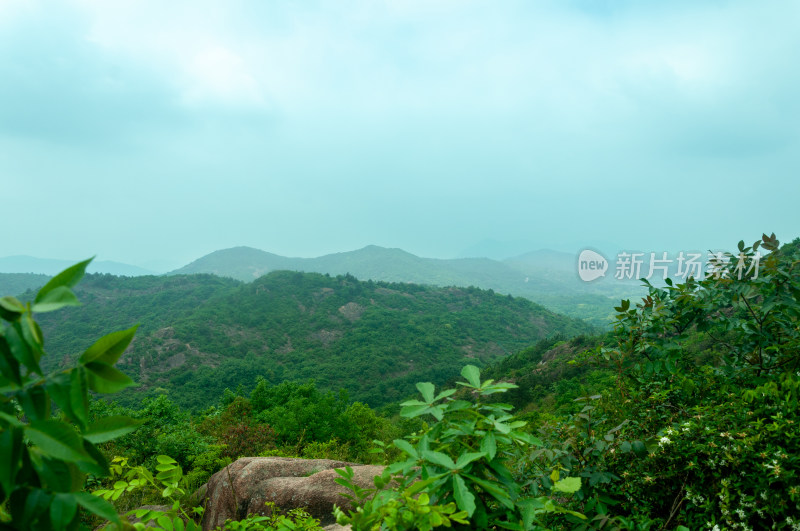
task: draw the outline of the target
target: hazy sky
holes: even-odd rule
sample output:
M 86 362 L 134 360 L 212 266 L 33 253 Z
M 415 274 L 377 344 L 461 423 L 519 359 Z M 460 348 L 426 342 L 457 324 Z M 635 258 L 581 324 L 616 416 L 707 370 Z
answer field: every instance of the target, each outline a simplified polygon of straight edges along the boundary
M 423 256 L 450 257 L 486 239 L 565 247 L 609 243 L 649 250 L 733 246 L 741 238 L 751 241 L 767 230 L 787 241 L 800 235 L 800 30 L 800 1 L 615 0 L 200 1 L 89 0 L 72 2 L 0 0 L 0 196 L 3 225 L 0 254 L 78 259 L 90 255 L 152 267 L 157 259 L 177 266 L 217 249 L 244 244 L 285 255 L 312 256 L 374 244 L 402 248 Z

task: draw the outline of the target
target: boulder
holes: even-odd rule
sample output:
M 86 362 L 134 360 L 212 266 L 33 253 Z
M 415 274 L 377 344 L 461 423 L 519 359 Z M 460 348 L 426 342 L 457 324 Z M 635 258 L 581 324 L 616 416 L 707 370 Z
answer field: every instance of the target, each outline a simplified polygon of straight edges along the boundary
M 207 531 L 223 525 L 227 519 L 240 520 L 251 514 L 266 514 L 265 502 L 273 502 L 282 512 L 301 507 L 320 520 L 323 526 L 335 524 L 332 512 L 334 503 L 343 508 L 351 508 L 350 502 L 339 494 L 347 490 L 334 481 L 340 476 L 332 469 L 349 466 L 353 468 L 354 476 L 353 481 L 362 488 L 374 488 L 373 477 L 382 473 L 384 467 L 323 459 L 310 459 L 271 457 L 249 457 L 240 459 L 213 475 L 207 483 L 205 495 L 206 507 L 202 524 L 203 530 Z

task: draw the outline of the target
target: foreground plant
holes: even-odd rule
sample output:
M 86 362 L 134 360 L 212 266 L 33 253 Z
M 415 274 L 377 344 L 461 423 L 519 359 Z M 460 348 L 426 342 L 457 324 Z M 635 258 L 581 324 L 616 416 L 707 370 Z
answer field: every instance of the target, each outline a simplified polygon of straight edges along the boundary
M 429 529 L 440 526 L 467 526 L 484 529 L 493 527 L 516 530 L 542 529 L 541 515 L 566 512 L 582 519 L 582 514 L 566 510 L 548 496 L 528 497 L 510 471 L 512 463 L 521 458 L 530 447 L 542 443 L 521 429 L 527 424 L 511 415 L 511 405 L 485 402 L 486 397 L 516 387 L 509 383 L 496 383 L 492 380 L 481 382 L 479 368 L 469 365 L 460 372 L 467 381 L 458 383 L 474 397 L 473 401 L 454 399 L 457 389 L 449 389 L 436 394 L 432 383 L 417 383 L 422 399 L 403 402 L 401 415 L 409 418 L 431 415 L 435 422 L 410 438 L 394 440 L 393 446 L 402 452 L 403 458 L 387 467 L 381 477 L 375 478 L 375 491 L 361 489 L 352 482 L 352 471 L 338 471 L 341 476 L 337 481 L 350 490 L 357 507 L 348 513 L 337 508 L 337 521 L 341 524 L 351 524 L 354 529 Z M 580 478 L 564 478 L 555 482 L 554 490 L 564 496 L 580 490 Z
M 0 298 L 0 509 L 3 528 L 30 530 L 77 529 L 80 525 L 80 509 L 119 524 L 120 520 L 112 504 L 83 490 L 87 476 L 108 476 L 109 465 L 95 445 L 133 431 L 139 423 L 129 417 L 113 416 L 89 423 L 89 392 L 113 393 L 135 384 L 114 366 L 133 338 L 136 328 L 115 332 L 101 338 L 85 351 L 72 367 L 45 374 L 41 365 L 45 352 L 42 332 L 33 315 L 80 304 L 72 289 L 82 279 L 90 259 L 62 271 L 41 288 L 32 302 L 24 303 L 10 296 Z M 59 412 L 54 414 L 54 404 Z

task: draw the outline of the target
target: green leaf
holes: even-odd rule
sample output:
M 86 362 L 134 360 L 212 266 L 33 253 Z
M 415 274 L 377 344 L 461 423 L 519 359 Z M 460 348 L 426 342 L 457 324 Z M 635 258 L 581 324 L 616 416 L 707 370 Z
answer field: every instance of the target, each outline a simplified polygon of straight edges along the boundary
M 79 282 L 84 275 L 86 268 L 93 258 L 89 259 L 71 266 L 55 276 L 39 290 L 34 302 L 39 303 L 51 292 L 57 288 L 61 287 L 72 288 Z
M 480 388 L 480 370 L 476 366 L 472 365 L 467 365 L 462 369 L 461 374 L 469 383 L 471 387 Z M 463 385 L 463 382 L 457 382 Z
M 645 445 L 642 441 L 638 440 L 634 441 L 633 440 L 632 447 L 633 451 L 639 456 L 643 456 L 647 454 L 647 449 Z
M 0 485 L 7 496 L 14 490 L 15 478 L 21 465 L 21 459 L 23 448 L 23 430 L 19 427 L 9 427 L 0 431 Z
M 471 517 L 476 508 L 474 495 L 469 490 L 462 477 L 454 474 L 453 479 L 454 492 L 453 492 L 456 503 L 460 510 L 466 511 L 468 516 Z
M 5 296 L 0 299 L 0 317 L 8 321 L 16 320 L 20 314 L 24 313 L 26 308 L 19 300 L 11 296 Z
M 82 363 L 99 362 L 109 365 L 114 365 L 130 343 L 134 336 L 138 327 L 138 325 L 128 329 L 111 333 L 103 337 L 97 341 L 82 354 L 79 361 Z
M 99 393 L 114 393 L 128 387 L 136 385 L 132 379 L 112 366 L 99 362 L 91 362 L 84 365 L 88 372 L 88 388 Z
M 446 398 L 456 393 L 458 389 L 446 389 L 448 390 L 444 390 L 437 395 L 434 400 L 437 401 L 441 399 Z
M 73 495 L 78 504 L 94 514 L 119 525 L 120 521 L 119 517 L 113 505 L 99 497 L 85 492 L 78 492 Z
M 417 389 L 418 389 L 422 396 L 424 401 L 428 404 L 432 403 L 434 400 L 434 393 L 435 387 L 433 383 L 427 382 L 421 382 L 416 384 Z
M 72 521 L 77 511 L 77 503 L 72 493 L 56 493 L 52 501 L 50 507 L 50 520 L 54 528 L 59 529 L 66 528 L 68 524 Z
M 77 424 L 84 428 L 88 422 L 88 412 L 89 408 L 88 393 L 88 376 L 84 367 L 79 366 L 72 369 L 70 376 L 69 397 L 70 408 L 75 418 Z
M 81 440 L 79 436 L 72 427 L 60 421 L 51 419 L 32 423 L 25 427 L 25 436 L 33 443 L 46 455 L 69 462 L 79 462 L 89 459 L 88 455 L 83 451 Z
M 401 439 L 397 439 L 393 441 L 394 445 L 402 451 L 409 455 L 415 459 L 419 457 L 419 455 L 416 450 L 408 441 Z
M 32 311 L 40 313 L 54 311 L 66 306 L 79 306 L 80 302 L 71 289 L 65 286 L 60 286 L 51 290 L 41 297 L 37 297 L 37 301 L 33 304 Z
M 481 451 L 486 453 L 490 461 L 494 459 L 497 452 L 496 439 L 493 431 L 488 431 L 484 437 L 481 442 Z
M 422 415 L 430 409 L 426 403 L 421 405 L 411 405 L 402 407 L 400 413 L 401 417 L 411 418 Z
M 157 458 L 158 463 L 163 464 L 171 464 L 176 465 L 177 461 L 174 459 L 166 455 L 158 455 Z
M 422 457 L 428 461 L 439 466 L 452 470 L 456 469 L 456 466 L 452 459 L 447 455 L 440 452 L 426 450 L 422 452 Z
M 91 424 L 83 435 L 85 439 L 95 444 L 105 442 L 129 433 L 137 429 L 144 421 L 135 419 L 125 416 L 109 416 Z
M 568 477 L 558 481 L 554 483 L 553 490 L 560 492 L 571 494 L 577 492 L 581 487 L 581 479 L 578 477 Z
M 462 469 L 471 463 L 486 456 L 486 454 L 482 452 L 475 452 L 473 453 L 464 453 L 459 456 L 456 462 L 455 467 L 457 469 Z

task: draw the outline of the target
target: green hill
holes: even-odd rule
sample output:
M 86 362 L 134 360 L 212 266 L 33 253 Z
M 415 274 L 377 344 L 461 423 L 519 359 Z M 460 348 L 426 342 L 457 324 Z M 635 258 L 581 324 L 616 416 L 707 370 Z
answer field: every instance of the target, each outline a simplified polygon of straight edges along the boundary
M 51 353 L 74 355 L 87 347 L 88 341 L 110 331 L 141 323 L 136 339 L 118 366 L 142 385 L 121 397 L 130 403 L 144 395 L 166 392 L 181 406 L 197 408 L 208 405 L 226 389 L 252 385 L 258 375 L 272 382 L 313 379 L 324 389 L 346 389 L 352 398 L 377 406 L 396 401 L 413 392 L 416 381 L 429 380 L 440 384 L 455 376 L 465 363 L 484 365 L 537 340 L 557 333 L 571 336 L 591 330 L 587 323 L 556 314 L 527 300 L 475 288 L 438 288 L 412 284 L 360 281 L 351 276 L 332 277 L 320 274 L 278 271 L 249 283 L 208 275 L 122 278 L 109 275 L 88 275 L 76 291 L 85 306 L 40 316 Z
M 314 258 L 290 258 L 247 247 L 215 251 L 170 274 L 210 273 L 249 282 L 270 271 L 285 270 L 312 272 L 334 275 L 350 274 L 361 280 L 416 283 L 437 286 L 474 286 L 529 299 L 556 312 L 585 320 L 598 327 L 608 326 L 611 316 L 610 308 L 622 298 L 644 293 L 638 283 L 620 283 L 609 280 L 589 284 L 580 281 L 574 273 L 574 257 L 568 254 L 549 251 L 535 252 L 502 262 L 486 258 L 435 259 L 419 257 L 400 249 L 389 249 L 372 245 L 355 251 L 336 253 Z

